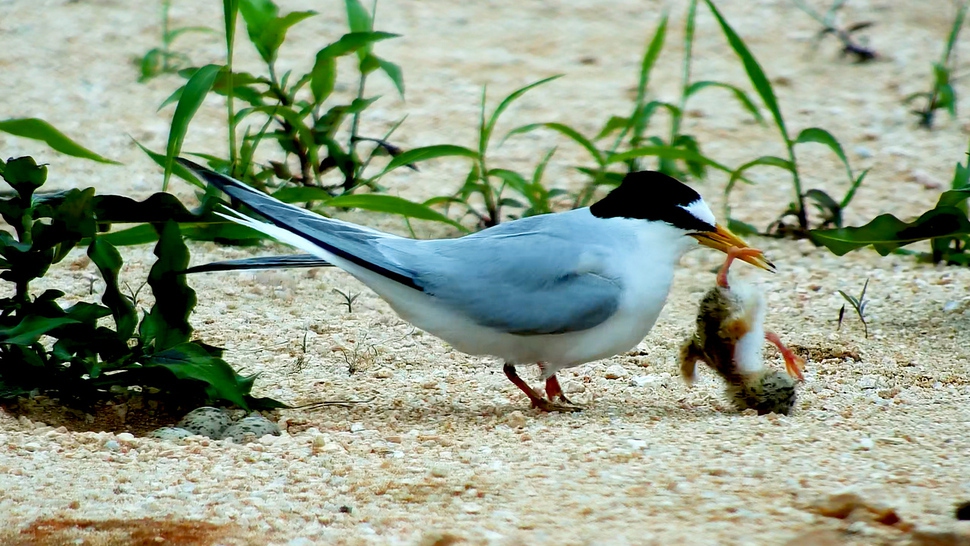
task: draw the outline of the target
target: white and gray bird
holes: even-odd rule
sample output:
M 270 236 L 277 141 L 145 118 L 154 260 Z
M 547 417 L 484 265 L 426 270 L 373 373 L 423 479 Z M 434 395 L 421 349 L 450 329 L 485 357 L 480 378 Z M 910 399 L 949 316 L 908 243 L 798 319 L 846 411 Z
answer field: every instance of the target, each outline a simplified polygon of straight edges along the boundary
M 284 268 L 331 264 L 353 275 L 387 302 L 405 320 L 470 355 L 490 355 L 504 359 L 504 374 L 529 397 L 533 407 L 548 411 L 566 411 L 578 409 L 566 399 L 555 375 L 556 371 L 630 351 L 649 333 L 666 301 L 681 255 L 699 244 L 722 251 L 749 245 L 715 221 L 712 211 L 694 189 L 662 173 L 645 171 L 628 174 L 619 186 L 591 207 L 519 219 L 455 239 L 413 240 L 324 216 L 277 200 L 238 181 L 179 158 L 196 175 L 265 218 L 269 224 L 229 209 L 225 217 L 316 256 L 287 257 L 280 263 Z M 517 375 L 515 365 L 539 364 L 545 384 L 545 398 Z M 774 268 L 762 255 L 739 258 L 764 270 Z

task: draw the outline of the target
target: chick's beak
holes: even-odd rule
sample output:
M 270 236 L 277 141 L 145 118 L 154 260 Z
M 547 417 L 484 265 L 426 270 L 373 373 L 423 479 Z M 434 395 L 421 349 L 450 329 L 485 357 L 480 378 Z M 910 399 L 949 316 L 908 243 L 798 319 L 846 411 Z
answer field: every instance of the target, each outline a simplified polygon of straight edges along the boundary
M 689 234 L 693 237 L 702 245 L 727 253 L 731 247 L 746 248 L 750 248 L 748 244 L 742 239 L 720 224 L 717 223 L 715 231 L 705 232 L 700 232 Z M 761 254 L 750 256 L 738 256 L 738 259 L 765 270 L 771 271 L 775 271 L 775 266 Z

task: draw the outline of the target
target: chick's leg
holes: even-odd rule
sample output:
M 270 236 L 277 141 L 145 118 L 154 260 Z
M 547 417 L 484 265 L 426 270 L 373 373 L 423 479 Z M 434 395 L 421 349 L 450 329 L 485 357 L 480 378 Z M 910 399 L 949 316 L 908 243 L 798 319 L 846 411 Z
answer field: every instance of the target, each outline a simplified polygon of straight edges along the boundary
M 543 411 L 551 412 L 555 411 L 566 412 L 579 411 L 582 409 L 576 406 L 568 405 L 568 401 L 564 404 L 556 403 L 541 396 L 523 380 L 518 376 L 514 366 L 506 363 L 503 367 L 503 371 L 508 379 L 526 395 L 530 400 L 532 406 Z M 558 386 L 558 382 L 554 376 L 550 376 L 556 386 Z M 549 384 L 547 379 L 547 392 L 548 394 Z
M 732 247 L 727 250 L 727 257 L 718 274 L 716 279 L 717 285 L 723 288 L 729 288 L 728 279 L 728 272 L 731 265 L 735 259 L 746 257 L 754 257 L 763 255 L 762 251 L 752 248 Z
M 805 360 L 801 357 L 797 356 L 792 350 L 785 346 L 777 334 L 766 330 L 765 336 L 766 340 L 775 345 L 781 353 L 784 359 L 787 371 L 789 375 L 803 382 L 804 378 L 802 372 L 805 367 Z

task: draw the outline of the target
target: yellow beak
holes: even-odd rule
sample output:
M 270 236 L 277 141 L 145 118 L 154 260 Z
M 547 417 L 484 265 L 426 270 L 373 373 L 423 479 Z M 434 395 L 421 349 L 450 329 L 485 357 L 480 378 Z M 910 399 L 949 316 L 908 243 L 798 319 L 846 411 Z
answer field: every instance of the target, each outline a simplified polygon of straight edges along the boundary
M 715 231 L 711 232 L 701 232 L 690 234 L 693 237 L 698 240 L 700 244 L 720 251 L 726 253 L 733 247 L 744 248 L 750 248 L 746 242 L 723 226 L 718 224 Z M 764 270 L 775 271 L 775 266 L 765 258 L 763 254 L 752 256 L 738 256 L 739 259 Z

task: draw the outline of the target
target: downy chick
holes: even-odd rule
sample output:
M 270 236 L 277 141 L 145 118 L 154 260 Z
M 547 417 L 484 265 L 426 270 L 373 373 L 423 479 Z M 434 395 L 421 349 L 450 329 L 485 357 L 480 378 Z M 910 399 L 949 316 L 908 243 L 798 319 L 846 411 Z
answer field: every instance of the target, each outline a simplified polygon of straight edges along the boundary
M 701 300 L 696 322 L 697 329 L 694 335 L 683 344 L 681 351 L 681 373 L 688 383 L 693 383 L 696 361 L 701 360 L 715 370 L 727 382 L 726 393 L 739 411 L 754 409 L 760 414 L 775 413 L 788 414 L 796 402 L 796 380 L 803 380 L 804 361 L 784 345 L 776 334 L 764 330 L 766 303 L 762 292 L 755 286 L 735 281 L 734 286 L 729 286 L 727 276 L 731 264 L 735 258 L 762 255 L 760 250 L 734 247 L 728 251 L 728 256 L 717 277 L 716 285 Z M 785 361 L 787 374 L 764 366 L 762 350 L 765 339 L 777 346 Z

